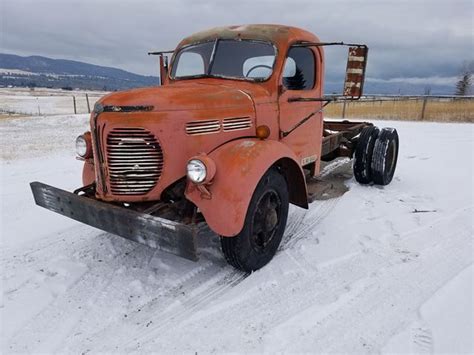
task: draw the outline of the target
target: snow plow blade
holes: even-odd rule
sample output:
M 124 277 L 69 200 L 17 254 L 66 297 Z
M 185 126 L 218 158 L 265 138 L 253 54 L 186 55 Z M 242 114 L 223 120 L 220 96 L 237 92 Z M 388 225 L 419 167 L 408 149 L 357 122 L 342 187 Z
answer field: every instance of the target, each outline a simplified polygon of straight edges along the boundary
M 79 195 L 38 182 L 30 183 L 36 204 L 40 206 L 78 221 L 136 242 L 186 258 L 194 261 L 198 260 L 196 244 L 196 229 L 189 225 L 142 213 L 126 208 Z

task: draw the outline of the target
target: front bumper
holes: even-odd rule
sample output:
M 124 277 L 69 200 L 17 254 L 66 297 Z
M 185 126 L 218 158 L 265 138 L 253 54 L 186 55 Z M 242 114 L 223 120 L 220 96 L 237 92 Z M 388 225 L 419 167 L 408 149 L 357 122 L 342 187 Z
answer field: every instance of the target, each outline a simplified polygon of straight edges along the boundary
M 120 236 L 194 261 L 198 260 L 196 241 L 198 230 L 195 225 L 189 225 L 142 213 L 126 208 L 69 192 L 38 182 L 32 182 L 30 185 L 37 205 L 97 228 Z

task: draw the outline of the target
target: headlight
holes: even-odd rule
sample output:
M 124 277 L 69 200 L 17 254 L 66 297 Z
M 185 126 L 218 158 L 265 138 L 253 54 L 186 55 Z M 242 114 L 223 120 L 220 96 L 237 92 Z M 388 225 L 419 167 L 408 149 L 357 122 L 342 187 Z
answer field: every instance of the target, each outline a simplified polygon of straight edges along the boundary
M 76 138 L 76 151 L 77 155 L 84 159 L 92 156 L 92 149 L 91 145 L 90 132 L 86 132 L 85 134 L 81 135 Z
M 187 175 L 190 180 L 194 183 L 198 184 L 203 182 L 206 178 L 207 174 L 207 170 L 205 164 L 200 160 L 196 159 L 192 159 L 188 161 L 187 168 Z

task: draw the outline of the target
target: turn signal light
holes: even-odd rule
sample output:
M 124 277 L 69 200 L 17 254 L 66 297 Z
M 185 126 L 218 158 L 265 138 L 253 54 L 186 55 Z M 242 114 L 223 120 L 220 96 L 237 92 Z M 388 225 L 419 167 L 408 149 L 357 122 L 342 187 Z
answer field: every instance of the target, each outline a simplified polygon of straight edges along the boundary
M 268 138 L 270 135 L 270 129 L 268 126 L 264 125 L 261 125 L 257 127 L 256 131 L 256 135 L 258 138 L 263 140 L 264 139 Z

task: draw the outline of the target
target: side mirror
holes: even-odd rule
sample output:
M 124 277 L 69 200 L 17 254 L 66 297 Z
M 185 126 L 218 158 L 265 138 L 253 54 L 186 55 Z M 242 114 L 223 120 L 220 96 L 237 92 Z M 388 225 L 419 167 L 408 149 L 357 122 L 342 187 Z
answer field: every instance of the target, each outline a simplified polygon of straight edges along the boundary
M 343 96 L 352 99 L 358 99 L 362 96 L 365 77 L 366 68 L 368 52 L 368 47 L 364 45 L 354 46 L 349 47 L 347 64 L 345 80 L 344 85 Z
M 160 85 L 164 85 L 168 83 L 168 59 L 167 55 L 169 54 L 170 55 L 174 53 L 174 50 L 171 50 L 167 51 L 156 51 L 148 52 L 148 55 L 158 55 L 159 57 L 160 81 Z

